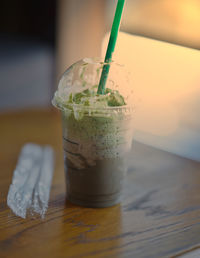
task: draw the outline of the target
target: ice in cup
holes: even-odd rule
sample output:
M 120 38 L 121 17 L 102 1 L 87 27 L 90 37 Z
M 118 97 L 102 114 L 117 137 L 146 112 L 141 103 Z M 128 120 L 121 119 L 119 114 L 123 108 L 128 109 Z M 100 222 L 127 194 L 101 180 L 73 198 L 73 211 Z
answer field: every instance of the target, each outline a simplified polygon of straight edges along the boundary
M 104 95 L 98 95 L 97 92 L 98 85 L 104 63 L 94 59 L 87 58 L 80 61 L 71 66 L 63 75 L 61 79 L 53 100 L 53 104 L 61 110 L 62 116 L 64 160 L 66 179 L 67 198 L 73 203 L 88 207 L 106 207 L 114 205 L 120 202 L 122 190 L 127 168 L 126 163 L 126 158 L 132 144 L 133 128 L 133 116 L 134 112 L 132 91 L 128 77 L 124 67 L 113 62 L 111 64 L 109 76 L 107 80 L 106 90 Z

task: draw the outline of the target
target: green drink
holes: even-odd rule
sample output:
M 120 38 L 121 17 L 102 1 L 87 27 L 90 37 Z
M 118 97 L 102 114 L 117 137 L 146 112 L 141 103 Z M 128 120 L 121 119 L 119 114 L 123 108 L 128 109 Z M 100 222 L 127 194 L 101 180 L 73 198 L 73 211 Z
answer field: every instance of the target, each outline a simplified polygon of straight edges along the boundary
M 120 86 L 112 79 L 112 68 L 115 64 L 111 64 L 111 79 L 108 78 L 108 86 L 105 95 L 97 95 L 97 86 L 100 78 L 101 70 L 104 64 L 98 61 L 87 59 L 75 64 L 67 70 L 61 79 L 58 90 L 53 101 L 54 105 L 60 109 L 62 114 L 63 136 L 64 160 L 66 177 L 67 193 L 67 198 L 73 203 L 89 207 L 107 207 L 119 203 L 121 199 L 121 193 L 126 172 L 126 156 L 131 147 L 133 130 L 133 108 L 131 104 L 127 104 L 131 99 L 131 94 L 127 91 L 127 96 L 123 97 L 117 89 Z M 120 65 L 117 69 L 123 69 Z

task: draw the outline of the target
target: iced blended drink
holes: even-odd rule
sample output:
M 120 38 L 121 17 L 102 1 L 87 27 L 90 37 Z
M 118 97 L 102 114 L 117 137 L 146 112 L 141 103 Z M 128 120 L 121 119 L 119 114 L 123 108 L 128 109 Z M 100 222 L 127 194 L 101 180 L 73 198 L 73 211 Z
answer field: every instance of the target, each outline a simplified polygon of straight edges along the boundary
M 55 94 L 53 102 L 55 106 L 59 108 L 62 114 L 63 136 L 64 160 L 67 190 L 67 198 L 73 203 L 89 207 L 107 207 L 119 203 L 121 199 L 121 193 L 126 171 L 126 156 L 131 147 L 133 130 L 133 107 L 131 103 L 131 90 L 123 84 L 123 95 L 120 90 L 120 84 L 127 80 L 118 79 L 120 72 L 123 68 L 115 63 L 111 64 L 111 69 L 106 90 L 104 95 L 97 94 L 97 88 L 103 63 L 101 62 L 89 59 L 84 59 L 73 65 L 65 72 L 60 81 L 58 90 Z

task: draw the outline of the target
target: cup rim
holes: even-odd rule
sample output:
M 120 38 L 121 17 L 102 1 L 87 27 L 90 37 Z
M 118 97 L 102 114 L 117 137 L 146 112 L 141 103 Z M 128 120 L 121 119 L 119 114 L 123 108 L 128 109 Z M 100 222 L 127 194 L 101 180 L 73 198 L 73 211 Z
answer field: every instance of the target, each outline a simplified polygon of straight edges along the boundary
M 120 111 L 118 110 L 123 111 L 121 110 L 133 111 L 131 112 L 135 111 L 135 106 L 133 105 L 128 105 L 116 106 L 100 107 L 101 108 L 95 107 L 85 106 L 82 104 L 78 104 L 72 103 L 74 104 L 67 104 L 73 109 L 67 108 L 69 107 L 62 106 L 62 107 L 57 104 L 54 98 L 53 97 L 52 104 L 53 106 L 62 111 L 70 110 L 74 110 L 74 107 L 77 110 L 82 109 L 80 110 L 89 111 Z

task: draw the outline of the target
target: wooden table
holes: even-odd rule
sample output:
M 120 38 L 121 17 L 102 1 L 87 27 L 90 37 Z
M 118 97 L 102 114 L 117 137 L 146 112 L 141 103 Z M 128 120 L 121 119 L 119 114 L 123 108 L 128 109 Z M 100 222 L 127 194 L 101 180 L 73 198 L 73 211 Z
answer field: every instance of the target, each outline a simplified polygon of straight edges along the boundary
M 60 118 L 59 114 L 50 110 L 35 110 L 23 112 L 0 115 L 0 226 L 0 257 L 20 258 L 25 257 L 106 257 L 172 257 L 191 249 L 197 248 L 200 243 L 200 163 L 184 158 L 135 142 L 132 151 L 129 156 L 129 166 L 122 204 L 109 208 L 100 209 L 84 208 L 69 203 L 65 198 L 65 187 L 63 165 Z M 56 165 L 48 212 L 44 220 L 30 218 L 25 220 L 15 216 L 7 206 L 6 201 L 8 189 L 21 147 L 27 142 L 52 145 L 56 154 Z

